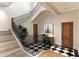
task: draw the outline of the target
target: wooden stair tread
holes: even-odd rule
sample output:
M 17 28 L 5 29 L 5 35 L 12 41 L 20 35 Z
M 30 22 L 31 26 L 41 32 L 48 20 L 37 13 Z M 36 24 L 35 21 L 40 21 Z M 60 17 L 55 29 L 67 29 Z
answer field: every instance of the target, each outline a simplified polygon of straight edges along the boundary
M 19 48 L 20 46 L 15 42 L 10 43 L 1 45 L 0 46 L 0 53 L 3 52 L 9 51 L 10 50 L 14 48 Z
M 16 44 L 18 43 L 15 41 L 10 40 L 12 41 L 7 41 L 3 43 L 4 42 L 0 42 L 0 47 L 3 46 L 3 47 L 7 45 Z
M 8 55 L 8 57 L 22 57 L 26 56 L 26 53 L 25 53 L 21 50 L 18 51 L 12 54 Z M 29 56 L 29 55 L 28 54 L 28 56 Z
M 0 53 L 3 52 L 9 51 L 10 50 L 14 48 L 19 48 L 19 46 L 15 45 L 11 46 L 13 45 L 10 46 L 0 47 Z
M 12 35 L 5 35 L 7 36 L 2 35 L 2 37 L 0 34 L 0 39 L 3 38 L 14 38 L 14 36 Z

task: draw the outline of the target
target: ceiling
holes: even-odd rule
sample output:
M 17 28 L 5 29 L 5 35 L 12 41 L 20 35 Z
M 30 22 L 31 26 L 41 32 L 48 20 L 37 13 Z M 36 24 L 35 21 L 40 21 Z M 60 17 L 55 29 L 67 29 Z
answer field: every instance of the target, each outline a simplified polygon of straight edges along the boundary
M 30 8 L 31 3 L 29 2 L 0 2 L 0 7 L 4 7 L 3 8 L 3 10 L 11 17 L 17 17 L 21 15 L 25 14 L 29 12 L 32 6 Z M 79 3 L 77 2 L 41 2 L 43 3 L 40 2 L 42 6 L 43 6 L 48 10 L 54 11 L 55 13 L 59 14 L 71 11 L 79 9 Z M 1 9 L 2 8 L 0 8 L 0 9 Z
M 75 10 L 79 8 L 79 3 L 77 2 L 46 2 L 44 3 L 44 2 L 40 4 L 43 5 L 46 9 L 51 10 L 53 10 L 57 13 L 62 13 L 71 11 Z
M 33 22 L 38 23 L 40 22 L 49 15 L 51 14 L 47 12 L 49 11 L 43 11 L 37 16 L 39 17 L 36 17 L 33 21 Z
M 12 2 L 14 3 L 7 2 L 9 3 L 5 2 L 6 3 L 0 3 L 4 5 L 1 9 L 2 9 L 6 12 L 9 17 L 13 18 L 23 15 L 27 13 L 29 13 L 31 7 L 30 6 L 30 2 Z M 7 7 L 4 7 L 5 6 Z
M 11 5 L 13 3 L 11 2 L 0 2 L 0 7 L 7 7 Z
M 52 6 L 53 4 L 55 9 L 56 8 L 60 13 L 70 11 L 75 10 L 79 8 L 79 3 L 75 2 L 62 2 L 64 3 L 61 2 L 59 3 L 53 3 Z

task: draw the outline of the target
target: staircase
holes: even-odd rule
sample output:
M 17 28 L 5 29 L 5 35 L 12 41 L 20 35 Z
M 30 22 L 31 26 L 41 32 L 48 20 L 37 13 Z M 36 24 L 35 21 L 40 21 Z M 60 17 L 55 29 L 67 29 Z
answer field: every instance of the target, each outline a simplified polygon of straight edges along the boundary
M 22 50 L 18 44 L 14 37 L 10 31 L 2 31 L 4 32 L 0 32 L 0 57 L 24 57 L 28 56 L 28 57 L 30 56 L 23 51 Z

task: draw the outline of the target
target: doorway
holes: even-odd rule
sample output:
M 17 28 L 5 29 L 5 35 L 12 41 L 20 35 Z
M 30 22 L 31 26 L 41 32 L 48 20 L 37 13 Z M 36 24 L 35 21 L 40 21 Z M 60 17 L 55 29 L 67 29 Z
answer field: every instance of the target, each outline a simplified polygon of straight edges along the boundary
M 38 25 L 37 24 L 33 24 L 33 32 L 34 42 L 37 42 L 38 40 Z
M 66 22 L 62 23 L 62 46 L 64 47 L 73 48 L 73 22 Z

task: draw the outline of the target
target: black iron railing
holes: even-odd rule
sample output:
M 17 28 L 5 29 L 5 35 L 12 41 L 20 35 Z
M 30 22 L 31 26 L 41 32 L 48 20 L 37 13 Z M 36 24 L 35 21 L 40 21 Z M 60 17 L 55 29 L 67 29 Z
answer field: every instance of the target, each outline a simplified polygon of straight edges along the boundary
M 13 32 L 17 35 L 15 36 L 19 36 L 18 37 L 24 46 L 25 41 L 24 43 L 24 41 L 25 39 L 22 32 L 19 28 L 20 27 L 16 25 L 15 20 L 16 22 L 15 18 L 13 19 L 12 17 L 12 24 L 11 22 Z M 29 21 L 31 18 L 34 14 L 35 12 L 36 14 L 36 12 L 39 8 L 40 4 L 38 3 L 32 11 L 31 10 L 29 14 L 28 12 L 28 16 L 27 14 L 26 18 L 30 17 L 30 18 Z M 22 15 L 18 17 L 23 17 L 25 15 Z M 23 20 L 22 19 L 22 21 L 23 21 Z
M 22 43 L 23 44 L 24 44 L 23 41 L 24 40 L 23 33 L 22 32 L 13 20 L 13 17 L 12 20 L 12 29 L 13 31 L 20 40 Z

